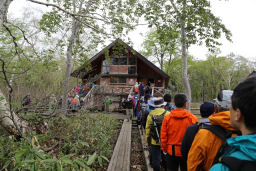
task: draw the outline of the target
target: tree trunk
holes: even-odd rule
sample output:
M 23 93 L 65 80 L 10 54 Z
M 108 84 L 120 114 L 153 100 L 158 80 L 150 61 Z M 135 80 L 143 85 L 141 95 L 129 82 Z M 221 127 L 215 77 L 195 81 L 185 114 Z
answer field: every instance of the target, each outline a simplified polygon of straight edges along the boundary
M 74 43 L 81 25 L 78 22 L 75 18 L 73 18 L 72 25 L 72 32 L 70 37 L 68 46 L 67 51 L 67 57 L 66 66 L 67 64 L 66 71 L 66 75 L 64 83 L 64 95 L 62 101 L 62 110 L 61 114 L 63 118 L 66 115 L 67 111 L 67 97 L 69 90 L 69 84 L 70 76 L 72 68 L 72 56 L 74 45 Z
M 182 79 L 184 86 L 186 95 L 188 99 L 188 110 L 190 110 L 191 102 L 192 101 L 191 94 L 191 89 L 188 77 L 187 70 L 187 51 L 186 53 L 187 49 L 186 40 L 186 35 L 184 27 L 184 22 L 181 22 L 181 35 L 182 51 L 182 61 L 183 59 L 182 68 Z
M 67 64 L 65 81 L 64 82 L 64 93 L 63 97 L 62 102 L 61 116 L 64 118 L 67 112 L 67 97 L 69 89 L 69 84 L 70 76 L 72 68 L 72 56 L 74 45 L 74 43 L 77 37 L 78 31 L 79 31 L 81 27 L 81 23 L 75 18 L 73 16 L 72 21 L 72 29 L 67 50 L 67 60 L 66 64 Z M 93 3 L 93 0 L 89 0 L 87 3 L 85 11 L 86 14 L 88 12 L 90 8 Z M 84 1 L 80 1 L 80 4 L 78 12 L 79 13 L 81 12 Z M 74 13 L 76 11 L 75 8 L 75 1 L 73 0 Z
M 164 66 L 164 53 L 160 54 L 160 69 L 163 70 Z
M 2 26 L 7 20 L 7 14 L 10 3 L 14 0 L 0 0 L 0 26 Z
M 8 104 L 4 95 L 0 89 L 0 122 L 2 127 L 12 135 L 18 136 L 22 136 L 22 135 L 26 130 L 28 127 L 28 123 L 20 119 L 14 112 L 10 112 L 8 105 Z

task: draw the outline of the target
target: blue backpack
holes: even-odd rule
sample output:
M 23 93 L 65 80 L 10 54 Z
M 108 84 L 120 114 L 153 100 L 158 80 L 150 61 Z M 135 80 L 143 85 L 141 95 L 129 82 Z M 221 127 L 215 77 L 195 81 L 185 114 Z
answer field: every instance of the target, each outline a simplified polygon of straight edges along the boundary
M 167 103 L 164 108 L 165 110 L 170 111 L 176 108 L 175 107 L 175 106 L 169 103 Z

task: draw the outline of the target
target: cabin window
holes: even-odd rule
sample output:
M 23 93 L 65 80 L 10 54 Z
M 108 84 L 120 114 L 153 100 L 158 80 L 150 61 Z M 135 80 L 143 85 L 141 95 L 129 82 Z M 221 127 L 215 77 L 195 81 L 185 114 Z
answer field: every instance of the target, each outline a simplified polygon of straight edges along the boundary
M 136 61 L 135 57 L 130 57 L 129 60 L 129 65 L 136 65 Z
M 118 65 L 118 58 L 111 58 L 111 64 L 114 65 Z
M 128 67 L 128 74 L 130 74 L 135 75 L 136 73 L 136 67 L 135 66 L 132 66 Z
M 113 84 L 126 84 L 126 77 L 110 77 L 110 83 Z
M 127 65 L 127 58 L 120 58 L 120 65 Z
M 108 61 L 105 59 L 103 62 L 102 74 L 109 74 L 109 70 L 110 70 Z
M 122 49 L 122 52 L 123 56 L 127 56 L 128 54 L 128 50 L 126 49 Z
M 112 57 L 119 56 L 120 55 L 120 51 L 116 49 L 113 49 L 112 52 Z
M 120 77 L 119 79 L 119 83 L 123 83 L 126 84 L 126 77 Z
M 110 83 L 118 83 L 118 78 L 116 77 L 110 77 Z

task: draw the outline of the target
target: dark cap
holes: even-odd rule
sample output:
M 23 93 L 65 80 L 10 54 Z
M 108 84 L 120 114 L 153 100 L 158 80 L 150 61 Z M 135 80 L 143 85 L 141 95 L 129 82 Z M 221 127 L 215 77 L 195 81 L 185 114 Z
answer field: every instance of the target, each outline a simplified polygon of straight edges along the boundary
M 212 114 L 214 113 L 214 103 L 208 102 L 203 102 L 205 103 L 201 104 L 200 109 L 200 113 L 202 117 L 208 117 Z

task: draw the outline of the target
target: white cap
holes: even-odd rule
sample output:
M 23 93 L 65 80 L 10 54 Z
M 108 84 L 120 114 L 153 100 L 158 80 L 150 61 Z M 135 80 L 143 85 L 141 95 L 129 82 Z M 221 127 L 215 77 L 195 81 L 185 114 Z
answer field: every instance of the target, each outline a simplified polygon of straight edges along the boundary
M 221 107 L 225 109 L 229 109 L 229 108 L 231 105 L 231 97 L 233 93 L 233 91 L 231 90 L 222 90 L 218 95 L 216 99 L 214 99 L 216 104 Z

